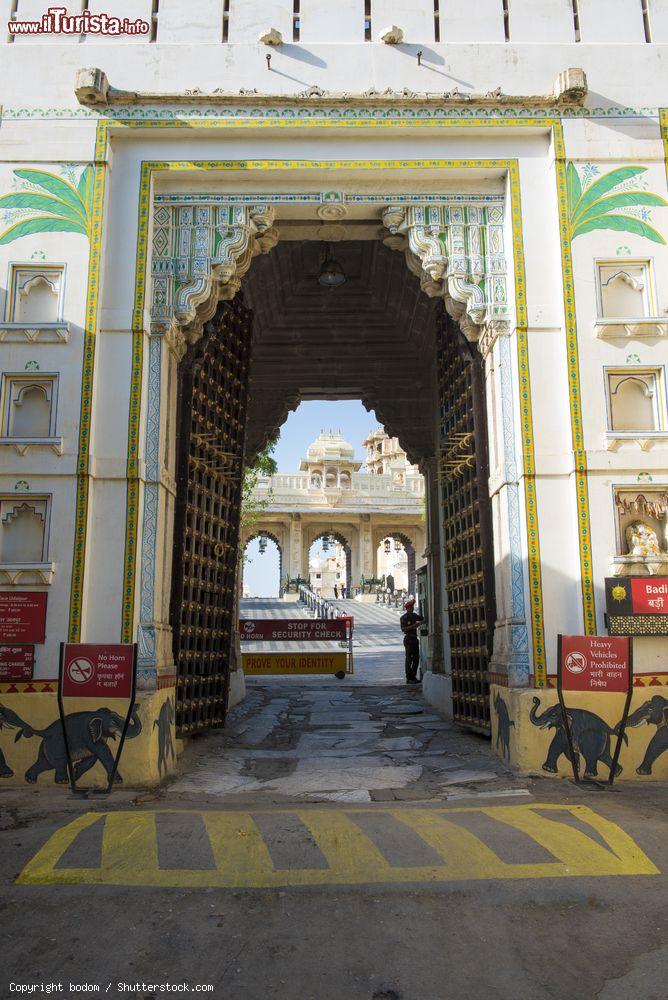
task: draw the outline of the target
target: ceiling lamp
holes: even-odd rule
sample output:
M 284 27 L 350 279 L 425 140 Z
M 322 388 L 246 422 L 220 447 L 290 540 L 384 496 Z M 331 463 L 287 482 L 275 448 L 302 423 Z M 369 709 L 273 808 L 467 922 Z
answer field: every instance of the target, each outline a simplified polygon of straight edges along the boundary
M 322 550 L 323 552 L 327 552 L 329 548 L 329 538 L 326 534 L 323 538 L 322 545 Z
M 259 541 L 259 554 L 265 554 L 267 547 L 267 536 L 261 535 Z
M 390 540 L 391 539 L 387 538 L 384 541 L 384 550 L 386 554 L 390 554 L 391 545 Z
M 394 546 L 395 552 L 399 552 L 400 551 L 402 546 L 400 541 L 399 539 L 395 539 Z
M 333 288 L 340 286 L 346 281 L 346 276 L 340 264 L 332 257 L 330 245 L 325 243 L 325 256 L 320 268 L 317 279 L 318 283 L 324 287 Z

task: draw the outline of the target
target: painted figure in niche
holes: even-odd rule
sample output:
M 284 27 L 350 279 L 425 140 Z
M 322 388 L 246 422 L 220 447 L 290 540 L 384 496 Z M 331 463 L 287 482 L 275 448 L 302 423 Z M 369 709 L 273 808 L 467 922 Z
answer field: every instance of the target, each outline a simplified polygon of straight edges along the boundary
M 106 743 L 108 739 L 115 740 L 122 732 L 124 720 L 119 714 L 107 708 L 100 708 L 94 711 L 73 713 L 65 717 L 75 781 L 100 761 L 110 779 L 112 773 L 114 756 Z M 15 742 L 22 738 L 42 737 L 36 761 L 25 773 L 25 781 L 34 784 L 41 773 L 53 770 L 55 783 L 64 784 L 68 782 L 66 750 L 60 718 L 42 730 L 31 726 L 14 713 L 0 705 L 0 717 L 7 727 L 18 730 Z M 125 738 L 132 739 L 140 735 L 142 726 L 135 707 Z M 114 781 L 119 783 L 123 781 L 117 770 Z
M 645 702 L 628 717 L 627 727 L 636 727 L 644 724 L 656 726 L 656 730 L 647 747 L 642 763 L 635 770 L 640 775 L 651 775 L 653 764 L 668 748 L 668 699 L 662 696 L 656 695 Z
M 505 759 L 509 759 L 510 755 L 509 741 L 510 739 L 510 726 L 515 727 L 514 721 L 510 719 L 508 708 L 505 702 L 497 692 L 494 697 L 494 706 L 497 716 L 497 732 L 496 745 L 497 749 L 501 748 L 502 754 Z
M 597 766 L 599 761 L 611 769 L 613 763 L 610 751 L 610 737 L 617 734 L 618 726 L 613 728 L 593 712 L 581 709 L 567 708 L 575 753 L 578 757 L 578 771 L 580 754 L 585 758 L 584 778 L 594 778 L 598 777 Z M 559 757 L 563 754 L 570 762 L 567 734 L 564 725 L 560 704 L 553 705 L 538 716 L 537 711 L 541 703 L 539 697 L 534 697 L 530 717 L 532 723 L 542 729 L 554 728 L 556 732 L 551 742 L 546 759 L 542 766 L 543 770 L 557 774 Z M 618 763 L 614 776 L 621 774 L 622 768 Z M 624 733 L 624 740 L 628 745 L 628 738 Z
M 625 533 L 629 554 L 643 558 L 655 556 L 660 556 L 661 552 L 656 532 L 645 522 L 638 520 L 629 524 L 626 528 Z
M 170 756 L 175 760 L 175 751 L 172 739 L 172 732 L 171 728 L 175 721 L 174 706 L 172 699 L 168 698 L 163 704 L 160 710 L 158 717 L 153 724 L 153 728 L 158 730 L 158 768 L 160 776 L 167 768 L 167 762 Z

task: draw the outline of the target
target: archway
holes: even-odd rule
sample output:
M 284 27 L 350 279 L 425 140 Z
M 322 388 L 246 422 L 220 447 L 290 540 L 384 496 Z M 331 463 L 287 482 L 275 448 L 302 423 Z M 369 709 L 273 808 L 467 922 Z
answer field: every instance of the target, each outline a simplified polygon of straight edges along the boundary
M 282 596 L 283 580 L 283 556 L 282 547 L 277 535 L 270 531 L 262 528 L 253 530 L 245 540 L 242 561 L 242 596 L 261 597 L 267 597 Z M 276 560 L 271 560 L 271 547 L 275 550 Z M 263 570 L 261 574 L 255 572 L 255 568 Z M 265 563 L 271 563 L 268 572 Z M 249 585 L 249 577 L 252 577 L 252 586 Z M 274 578 L 270 583 L 270 576 Z
M 205 324 L 203 341 L 215 345 L 208 353 L 209 368 L 197 391 L 221 408 L 220 440 L 200 430 L 190 436 L 196 451 L 190 472 L 214 473 L 225 465 L 230 483 L 238 473 L 243 454 L 248 462 L 276 432 L 289 412 L 308 399 L 362 399 L 427 478 L 427 522 L 431 619 L 430 656 L 433 671 L 444 670 L 442 643 L 449 644 L 440 613 L 456 580 L 451 574 L 443 595 L 444 562 L 457 565 L 457 586 L 467 585 L 476 608 L 475 635 L 465 628 L 447 657 L 453 676 L 461 674 L 463 688 L 454 704 L 455 718 L 483 729 L 489 727 L 487 665 L 491 651 L 494 575 L 491 538 L 482 539 L 477 488 L 453 492 L 455 507 L 466 511 L 468 539 L 465 551 L 441 547 L 440 526 L 445 511 L 438 484 L 444 475 L 459 476 L 461 468 L 475 469 L 476 483 L 482 482 L 476 466 L 477 436 L 487 432 L 480 420 L 474 420 L 471 398 L 451 437 L 448 395 L 451 384 L 469 384 L 475 367 L 475 405 L 484 409 L 481 354 L 468 348 L 465 337 L 446 310 L 443 298 L 429 297 L 430 281 L 412 265 L 407 272 L 403 258 L 373 237 L 336 244 L 337 256 L 346 274 L 346 282 L 333 292 L 318 285 L 319 245 L 307 240 L 289 239 L 277 245 L 271 254 L 258 256 L 248 274 L 243 296 L 217 304 L 214 318 Z M 373 574 L 372 526 L 369 518 L 359 530 L 359 563 L 365 576 Z M 290 552 L 302 545 L 302 526 L 296 517 L 290 526 Z M 234 616 L 230 608 L 219 647 L 221 666 L 224 643 L 231 640 Z M 238 408 L 245 396 L 250 366 L 254 394 L 246 415 Z M 346 584 L 352 594 L 350 544 L 342 534 L 341 544 L 346 546 Z M 219 559 L 232 560 L 236 549 L 232 531 Z M 237 517 L 234 496 L 226 496 L 226 521 Z M 464 309 L 448 301 L 448 308 L 462 316 L 463 325 L 472 322 Z M 330 490 L 332 509 L 336 510 L 337 490 Z M 204 446 L 210 449 L 209 459 L 196 453 Z M 251 326 L 253 339 L 252 357 L 248 351 Z M 193 404 L 182 392 L 182 407 Z M 176 660 L 181 674 L 179 641 Z M 179 599 L 175 597 L 174 613 L 178 613 Z M 231 422 L 225 416 L 232 404 Z
M 383 535 L 376 549 L 375 555 L 377 562 L 377 568 L 376 575 L 380 577 L 392 575 L 395 589 L 415 595 L 416 589 L 416 553 L 414 545 L 408 535 L 399 530 L 387 530 Z M 403 552 L 404 558 L 399 554 Z
M 347 598 L 352 596 L 352 555 L 350 542 L 341 532 L 334 530 L 323 530 L 314 537 L 309 548 L 309 576 L 312 588 L 328 599 L 340 593 L 339 587 L 345 585 Z M 312 560 L 314 549 L 316 554 Z

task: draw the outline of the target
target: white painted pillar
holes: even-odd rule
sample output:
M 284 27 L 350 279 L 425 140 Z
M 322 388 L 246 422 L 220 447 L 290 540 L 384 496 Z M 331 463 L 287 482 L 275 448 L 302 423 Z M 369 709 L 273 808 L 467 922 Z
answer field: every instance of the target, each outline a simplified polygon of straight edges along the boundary
M 664 43 L 668 42 L 668 0 L 648 0 L 648 10 L 651 38 L 652 42 L 657 43 Z
M 160 0 L 157 27 L 157 41 L 161 43 L 222 43 L 223 31 L 223 5 L 221 0 L 198 0 L 194 3 L 189 0 Z M 224 56 L 221 51 L 221 61 Z
M 477 0 L 473 3 L 462 4 L 460 0 L 440 0 L 440 39 L 443 44 L 505 42 L 502 0 Z
M 510 26 L 510 41 L 515 44 L 526 43 L 575 43 L 575 29 L 572 0 L 512 0 L 509 6 Z
M 633 43 L 640 43 L 645 41 L 644 27 L 640 0 L 633 2 L 629 0 L 579 0 L 579 14 L 581 39 L 581 43 L 612 43 L 616 42 Z
M 229 43 L 257 43 L 260 36 L 272 28 L 280 32 L 284 42 L 292 42 L 293 0 L 264 0 L 260 3 L 249 2 L 249 0 L 230 0 L 228 39 Z
M 372 41 L 380 41 L 380 35 L 388 26 L 395 25 L 401 28 L 404 34 L 404 41 L 410 43 L 427 43 L 435 39 L 434 0 L 372 0 Z
M 331 43 L 334 35 L 338 44 L 364 42 L 364 0 L 338 0 L 334 8 L 329 0 L 301 0 L 301 19 L 300 42 L 307 43 Z

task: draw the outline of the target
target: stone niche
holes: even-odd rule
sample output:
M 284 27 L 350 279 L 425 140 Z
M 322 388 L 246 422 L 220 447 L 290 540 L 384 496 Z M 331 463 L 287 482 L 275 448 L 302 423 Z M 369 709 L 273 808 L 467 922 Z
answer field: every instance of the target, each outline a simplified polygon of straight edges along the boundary
M 616 530 L 617 550 L 612 560 L 615 575 L 621 576 L 640 575 L 668 575 L 668 486 L 656 486 L 648 489 L 628 488 L 616 488 L 615 494 Z

